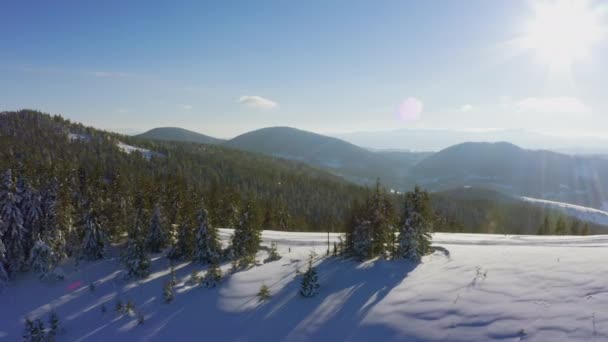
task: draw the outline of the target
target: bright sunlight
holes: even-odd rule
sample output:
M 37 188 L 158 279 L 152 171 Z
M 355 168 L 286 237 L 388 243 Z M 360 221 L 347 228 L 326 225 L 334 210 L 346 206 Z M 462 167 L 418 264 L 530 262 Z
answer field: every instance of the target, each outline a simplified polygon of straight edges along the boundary
M 605 34 L 605 29 L 599 22 L 601 12 L 591 7 L 588 1 L 576 0 L 558 0 L 556 1 L 538 1 L 533 4 L 535 16 L 526 29 L 526 34 L 524 38 L 524 48 L 535 51 L 542 63 L 552 67 L 568 67 L 576 61 L 590 58 L 592 46 Z

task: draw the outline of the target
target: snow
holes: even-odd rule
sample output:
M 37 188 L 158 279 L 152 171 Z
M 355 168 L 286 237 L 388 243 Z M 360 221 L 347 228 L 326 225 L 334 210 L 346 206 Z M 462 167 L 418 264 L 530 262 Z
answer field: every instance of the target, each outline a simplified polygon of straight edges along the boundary
M 106 260 L 94 262 L 83 262 L 76 268 L 72 262 L 63 265 L 66 278 L 63 282 L 43 283 L 30 274 L 20 277 L 0 294 L 0 341 L 20 340 L 25 316 L 47 318 L 51 308 L 57 311 L 64 331 L 58 341 L 200 341 L 468 341 L 599 341 L 608 339 L 608 284 L 605 276 L 608 272 L 608 236 L 552 237 L 458 234 L 434 234 L 435 253 L 424 257 L 420 265 L 402 261 L 371 261 L 363 263 L 324 257 L 328 235 L 324 233 L 293 233 L 264 231 L 264 247 L 276 241 L 282 259 L 227 276 L 215 290 L 193 287 L 186 282 L 193 269 L 202 270 L 199 266 L 183 263 L 175 265 L 178 282 L 173 303 L 165 304 L 162 297 L 162 286 L 169 277 L 168 260 L 158 255 L 152 255 L 152 274 L 141 281 L 125 281 L 123 268 L 118 261 L 119 249 L 112 247 Z M 317 253 L 316 263 L 321 287 L 316 298 L 302 298 L 298 293 L 301 278 L 294 278 L 297 268 L 304 272 L 310 251 Z M 113 309 L 117 295 L 125 302 L 130 299 L 145 317 L 145 322 L 138 326 L 136 315 L 119 314 Z M 271 299 L 261 304 L 256 295 L 263 283 L 270 287 Z M 224 243 L 231 236 L 232 230 L 221 229 L 220 234 Z M 268 252 L 260 251 L 258 261 L 266 258 Z M 222 272 L 229 273 L 230 264 L 222 265 Z M 337 241 L 338 234 L 330 234 L 330 242 Z M 97 285 L 93 293 L 88 286 L 92 281 Z M 101 307 L 104 303 L 108 311 L 102 314 Z
M 125 153 L 130 154 L 137 151 L 141 153 L 144 158 L 148 160 L 154 157 L 162 156 L 161 154 L 150 150 L 130 145 L 124 143 L 119 141 L 118 143 L 117 141 L 117 146 L 121 151 Z
M 522 200 L 558 210 L 569 216 L 574 217 L 582 221 L 603 225 L 608 225 L 608 211 L 566 203 L 527 197 L 521 197 Z
M 90 136 L 82 134 L 74 133 L 70 133 L 68 134 L 68 138 L 71 142 L 78 141 L 86 141 L 84 142 L 90 141 Z

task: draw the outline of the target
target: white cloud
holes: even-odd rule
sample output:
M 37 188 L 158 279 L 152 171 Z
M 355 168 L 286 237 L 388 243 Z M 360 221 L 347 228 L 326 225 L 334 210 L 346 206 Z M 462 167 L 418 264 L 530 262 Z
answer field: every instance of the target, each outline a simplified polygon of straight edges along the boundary
M 469 111 L 473 110 L 473 106 L 470 104 L 466 104 L 462 106 L 461 105 L 460 111 L 463 112 L 471 112 Z
M 129 111 L 128 109 L 124 108 L 118 108 L 116 111 L 119 113 L 128 113 Z
M 190 110 L 194 107 L 192 105 L 186 104 L 183 104 L 179 105 L 180 108 L 184 110 Z
M 276 102 L 266 98 L 260 96 L 250 95 L 245 95 L 238 98 L 238 103 L 242 104 L 246 106 L 255 108 L 264 109 L 271 109 L 276 108 L 279 104 Z
M 528 97 L 515 103 L 516 108 L 520 111 L 525 112 L 550 113 L 571 114 L 579 114 L 591 112 L 591 108 L 577 98 L 571 97 L 547 97 L 543 98 L 535 97 Z

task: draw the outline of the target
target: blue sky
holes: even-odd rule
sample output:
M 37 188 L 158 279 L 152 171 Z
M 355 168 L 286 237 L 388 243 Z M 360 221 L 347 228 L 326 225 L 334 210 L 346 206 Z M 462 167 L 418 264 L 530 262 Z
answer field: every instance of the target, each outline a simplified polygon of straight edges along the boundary
M 527 35 L 526 28 L 539 17 L 530 0 L 496 1 L 475 0 L 365 1 L 164 1 L 23 1 L 3 2 L 0 6 L 0 110 L 31 108 L 62 115 L 85 124 L 120 131 L 141 131 L 158 126 L 178 126 L 221 137 L 229 137 L 256 128 L 281 124 L 324 133 L 405 128 L 438 128 L 465 129 L 520 128 L 557 134 L 601 135 L 608 125 L 608 98 L 605 91 L 608 72 L 608 39 L 604 36 L 590 44 L 587 57 L 568 63 L 568 72 L 556 72 L 535 48 L 514 47 L 513 42 Z M 590 1 L 587 5 L 603 29 L 608 20 L 603 3 Z M 414 113 L 399 113 L 399 107 Z

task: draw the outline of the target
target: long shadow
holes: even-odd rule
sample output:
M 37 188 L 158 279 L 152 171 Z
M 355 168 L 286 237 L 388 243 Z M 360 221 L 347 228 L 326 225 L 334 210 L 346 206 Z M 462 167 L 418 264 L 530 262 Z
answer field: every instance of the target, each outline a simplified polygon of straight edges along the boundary
M 304 298 L 299 295 L 301 280 L 299 276 L 273 296 L 269 302 L 265 303 L 249 314 L 243 324 L 251 329 L 236 338 L 246 340 L 310 340 L 321 341 L 368 340 L 372 336 L 385 338 L 396 337 L 397 332 L 389 327 L 370 324 L 362 324 L 368 313 L 390 293 L 392 289 L 399 285 L 417 265 L 413 263 L 405 262 L 378 261 L 361 264 L 351 260 L 325 259 L 317 266 L 321 286 L 318 296 L 311 298 Z M 379 336 L 379 330 L 383 330 Z

